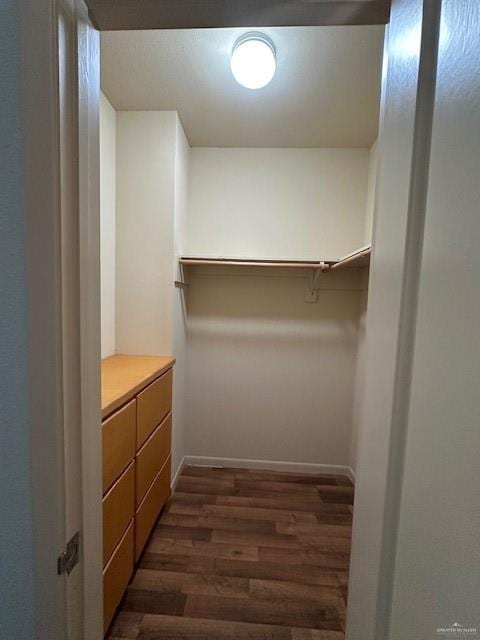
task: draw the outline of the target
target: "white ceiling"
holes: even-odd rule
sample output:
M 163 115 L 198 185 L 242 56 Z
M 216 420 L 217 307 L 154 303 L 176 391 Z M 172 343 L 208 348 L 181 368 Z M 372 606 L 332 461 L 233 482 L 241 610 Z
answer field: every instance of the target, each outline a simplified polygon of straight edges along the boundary
M 246 147 L 369 147 L 377 136 L 383 30 L 383 26 L 340 26 L 335 27 L 290 27 L 261 29 L 274 40 L 277 51 L 277 72 L 272 82 L 264 89 L 252 91 L 237 85 L 230 71 L 230 53 L 235 41 L 246 29 L 221 29 L 101 32 L 101 57 L 102 89 L 117 110 L 177 110 L 191 146 Z

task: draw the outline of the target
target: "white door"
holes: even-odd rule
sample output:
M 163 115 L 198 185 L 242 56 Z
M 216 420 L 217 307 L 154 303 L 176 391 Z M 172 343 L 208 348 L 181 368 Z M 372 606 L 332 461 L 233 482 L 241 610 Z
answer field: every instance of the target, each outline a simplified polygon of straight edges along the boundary
M 76 0 L 78 87 L 78 141 L 79 201 L 80 327 L 82 467 L 83 565 L 83 638 L 87 640 L 103 638 L 103 600 L 102 577 L 103 558 L 102 517 L 102 481 L 100 391 L 100 361 L 101 355 L 100 330 L 100 182 L 99 149 L 100 71 L 99 33 L 90 24 L 83 0 Z
M 350 640 L 379 640 L 434 639 L 450 636 L 479 638 L 480 559 L 480 491 L 478 455 L 480 444 L 478 397 L 480 374 L 480 173 L 479 169 L 480 145 L 480 3 L 476 0 L 393 0 L 388 40 L 388 66 L 380 143 L 380 165 L 376 203 L 376 220 L 367 323 L 367 378 L 356 492 L 347 634 Z
M 384 614 L 385 604 L 382 600 L 385 592 L 381 585 L 382 573 L 388 572 L 384 563 L 383 550 L 387 516 L 390 468 L 396 398 L 398 386 L 397 368 L 403 329 L 401 322 L 402 306 L 404 302 L 407 239 L 412 185 L 412 160 L 415 149 L 419 78 L 422 71 L 420 56 L 424 0 L 393 0 L 390 21 L 386 34 L 382 90 L 381 118 L 378 145 L 379 162 L 375 198 L 375 213 L 366 328 L 366 364 L 365 395 L 359 427 L 359 439 L 347 622 L 347 640 L 375 640 L 377 626 Z
M 65 533 L 66 543 L 79 533 L 79 562 L 70 574 L 65 575 L 66 589 L 68 640 L 100 639 L 102 634 L 101 467 L 100 380 L 100 314 L 99 197 L 98 124 L 99 102 L 99 56 L 98 35 L 89 24 L 86 10 L 82 0 L 57 2 L 58 48 L 61 239 L 62 336 L 64 444 L 65 464 Z
M 12 166 L 12 176 L 7 174 L 7 191 L 16 197 L 2 213 L 3 267 L 1 288 L 9 296 L 1 314 L 0 328 L 11 344 L 2 357 L 2 382 L 7 382 L 6 427 L 2 424 L 2 453 L 8 459 L 2 504 L 7 515 L 2 522 L 2 571 L 0 607 L 0 637 L 30 640 L 100 639 L 102 635 L 101 594 L 101 517 L 99 368 L 98 235 L 98 139 L 98 35 L 89 26 L 81 0 L 28 0 L 2 5 L 2 61 L 7 69 L 6 100 L 2 102 L 2 142 L 6 141 L 6 166 Z M 57 562 L 73 534 L 80 532 L 80 556 L 70 575 L 58 572 Z M 96 524 L 86 528 L 87 519 Z
M 405 449 L 393 585 L 389 639 L 422 638 L 440 639 L 454 635 L 460 638 L 480 638 L 480 411 L 479 406 L 480 368 L 480 3 L 476 0 L 443 0 L 442 4 L 428 184 L 424 222 L 424 233 L 419 272 L 418 295 L 409 410 L 405 422 Z

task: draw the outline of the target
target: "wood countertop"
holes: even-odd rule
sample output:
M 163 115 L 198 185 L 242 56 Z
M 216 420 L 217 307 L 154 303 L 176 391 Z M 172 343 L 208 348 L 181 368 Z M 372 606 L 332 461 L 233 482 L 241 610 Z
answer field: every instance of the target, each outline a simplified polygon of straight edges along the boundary
M 103 419 L 125 404 L 150 383 L 175 365 L 175 359 L 171 356 L 145 356 L 115 355 L 102 360 L 101 367 L 101 375 L 102 389 L 101 393 L 102 413 Z

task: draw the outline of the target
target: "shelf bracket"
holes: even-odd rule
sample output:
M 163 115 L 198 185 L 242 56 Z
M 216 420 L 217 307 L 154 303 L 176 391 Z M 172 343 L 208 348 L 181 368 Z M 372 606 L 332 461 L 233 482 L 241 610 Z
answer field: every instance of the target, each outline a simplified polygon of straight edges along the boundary
M 314 303 L 318 302 L 318 297 L 319 283 L 320 277 L 323 273 L 329 269 L 329 265 L 325 262 L 321 262 L 318 267 L 312 268 L 309 273 L 307 277 L 306 287 L 304 301 L 308 303 Z
M 178 269 L 179 279 L 176 279 L 174 282 L 175 287 L 183 289 L 189 287 L 186 277 L 184 266 L 179 259 L 178 265 Z

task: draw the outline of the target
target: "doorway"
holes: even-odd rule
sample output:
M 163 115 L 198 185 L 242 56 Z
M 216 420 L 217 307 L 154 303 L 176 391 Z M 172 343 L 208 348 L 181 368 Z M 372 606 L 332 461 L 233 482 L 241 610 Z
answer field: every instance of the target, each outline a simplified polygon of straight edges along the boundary
M 353 494 L 364 371 L 365 320 L 372 235 L 384 29 L 383 25 L 242 29 L 168 30 L 109 32 L 101 33 L 102 89 L 100 131 L 102 278 L 102 348 L 104 374 L 116 364 L 147 357 L 174 358 L 170 464 L 174 493 L 148 543 L 136 551 L 138 566 L 110 632 L 114 638 L 127 623 L 147 615 L 180 616 L 186 626 L 203 617 L 217 616 L 219 624 L 261 624 L 276 625 L 268 605 L 245 614 L 258 598 L 288 601 L 289 617 L 277 620 L 278 633 L 301 634 L 301 629 L 344 634 Z M 238 47 L 250 42 L 262 44 L 275 62 L 264 86 L 252 89 L 248 79 L 235 77 L 233 59 Z M 142 442 L 104 487 L 104 500 L 112 501 L 135 467 L 137 475 L 146 443 Z M 141 516 L 143 492 L 114 538 L 120 544 L 133 544 L 124 536 Z M 238 575 L 218 576 L 216 566 L 235 559 Z M 108 574 L 116 564 L 116 544 L 103 559 Z M 203 591 L 193 567 L 208 569 Z M 241 513 L 233 522 L 225 513 L 210 517 L 216 508 Z M 278 571 L 291 563 L 291 570 L 282 582 Z M 213 592 L 226 588 L 217 603 Z M 167 619 L 156 620 L 157 634 Z M 182 570 L 179 555 L 189 558 Z M 113 419 L 110 408 L 103 416 Z

